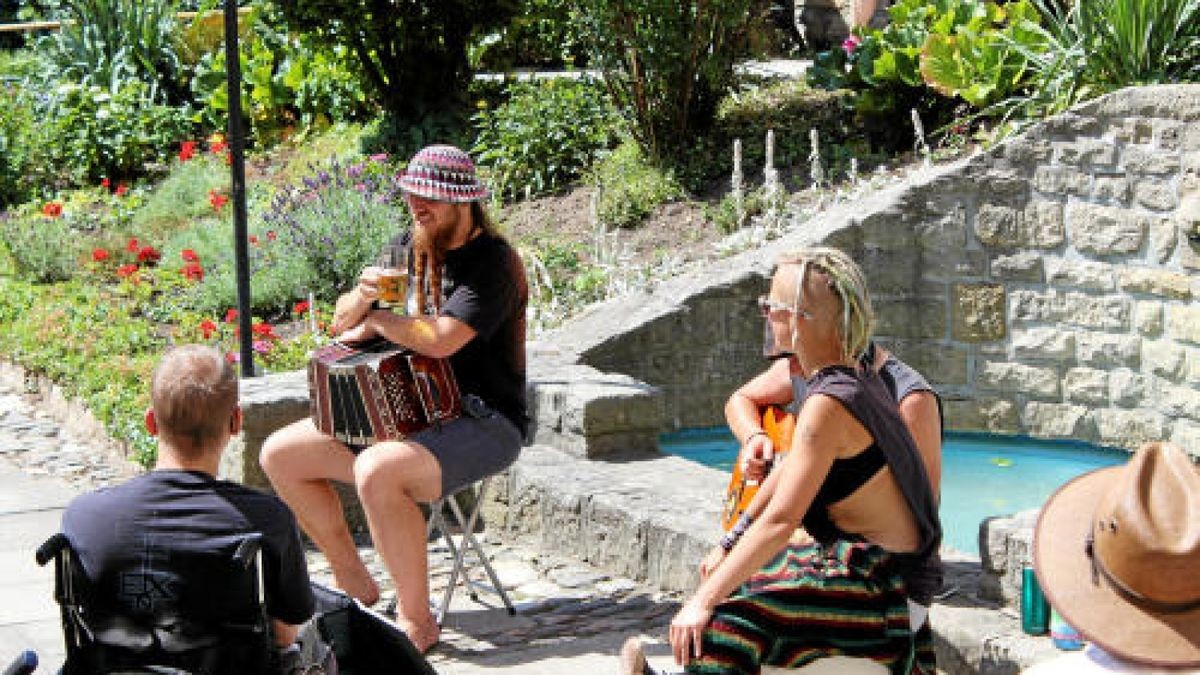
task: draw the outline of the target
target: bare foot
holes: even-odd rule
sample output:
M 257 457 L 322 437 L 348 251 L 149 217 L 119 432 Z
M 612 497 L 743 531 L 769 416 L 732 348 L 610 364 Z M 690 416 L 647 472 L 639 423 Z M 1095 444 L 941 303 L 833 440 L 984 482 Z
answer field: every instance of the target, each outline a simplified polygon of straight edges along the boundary
M 644 675 L 655 672 L 650 668 L 644 655 L 642 643 L 637 637 L 630 637 L 625 641 L 620 652 L 621 670 L 622 675 Z
M 374 605 L 380 598 L 379 586 L 365 569 L 359 574 L 339 574 L 337 570 L 334 570 L 335 585 L 342 590 L 368 607 Z
M 424 654 L 438 642 L 440 634 L 440 627 L 435 623 L 431 621 L 427 623 L 415 623 L 397 616 L 396 622 L 398 626 L 409 638 L 418 651 Z

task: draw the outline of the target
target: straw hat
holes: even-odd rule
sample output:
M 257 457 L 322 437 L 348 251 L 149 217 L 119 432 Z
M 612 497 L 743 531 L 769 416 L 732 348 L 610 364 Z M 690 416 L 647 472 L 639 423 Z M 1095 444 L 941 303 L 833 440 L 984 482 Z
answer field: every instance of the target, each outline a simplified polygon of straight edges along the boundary
M 1200 471 L 1180 448 L 1166 443 L 1151 443 L 1140 448 L 1126 465 L 1094 471 L 1074 479 L 1058 490 L 1043 508 L 1035 531 L 1034 552 L 1036 574 L 1051 605 L 1089 640 L 1112 655 L 1129 661 L 1158 666 L 1200 666 Z
M 485 200 L 488 196 L 488 191 L 478 178 L 475 166 L 469 155 L 457 147 L 446 145 L 433 145 L 420 150 L 410 161 L 399 180 L 399 188 L 407 193 L 437 201 L 453 203 L 463 203 Z

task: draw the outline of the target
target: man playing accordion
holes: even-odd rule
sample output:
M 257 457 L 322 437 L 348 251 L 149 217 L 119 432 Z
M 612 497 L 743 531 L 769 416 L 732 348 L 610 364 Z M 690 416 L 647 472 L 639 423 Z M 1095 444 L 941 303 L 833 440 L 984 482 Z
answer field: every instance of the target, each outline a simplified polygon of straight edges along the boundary
M 440 631 L 429 609 L 425 522 L 417 503 L 428 503 L 508 467 L 517 458 L 526 430 L 525 383 L 525 316 L 528 284 L 517 252 L 498 234 L 480 203 L 488 197 L 469 156 L 455 146 L 429 146 L 414 155 L 400 181 L 414 224 L 390 244 L 407 252 L 415 281 L 416 313 L 405 315 L 378 308 L 380 267 L 365 267 L 355 287 L 337 300 L 332 328 L 342 342 L 355 343 L 380 337 L 429 357 L 448 358 L 464 400 L 462 416 L 396 440 L 355 448 L 319 431 L 311 419 L 299 421 L 273 433 L 262 446 L 261 464 L 278 494 L 290 505 L 303 529 L 328 558 L 337 586 L 369 606 L 379 600 L 380 590 L 358 554 L 331 480 L 353 484 L 363 505 L 374 544 L 397 589 L 396 622 L 422 652 L 437 642 Z

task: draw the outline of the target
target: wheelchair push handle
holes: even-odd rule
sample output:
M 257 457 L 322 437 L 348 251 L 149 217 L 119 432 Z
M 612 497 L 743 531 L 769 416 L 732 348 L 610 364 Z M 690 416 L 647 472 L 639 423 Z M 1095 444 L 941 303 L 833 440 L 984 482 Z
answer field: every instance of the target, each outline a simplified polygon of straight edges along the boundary
M 39 546 L 35 554 L 36 563 L 40 566 L 44 566 L 49 562 L 58 557 L 61 552 L 68 546 L 69 542 L 65 534 L 61 533 L 56 533 Z
M 34 672 L 38 664 L 38 659 L 36 653 L 27 649 L 22 653 L 4 670 L 2 675 L 29 675 Z

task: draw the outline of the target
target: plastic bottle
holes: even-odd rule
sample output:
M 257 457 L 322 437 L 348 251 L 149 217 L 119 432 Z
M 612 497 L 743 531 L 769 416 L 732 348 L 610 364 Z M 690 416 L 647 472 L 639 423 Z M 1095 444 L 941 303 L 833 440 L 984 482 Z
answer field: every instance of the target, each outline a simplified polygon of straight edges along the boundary
M 1050 608 L 1037 580 L 1034 570 L 1030 565 L 1022 568 L 1021 607 L 1022 630 L 1029 635 L 1042 635 L 1047 632 L 1050 616 Z
M 1084 645 L 1083 639 L 1079 632 L 1067 623 L 1057 611 L 1052 609 L 1050 616 L 1049 631 L 1053 643 L 1059 650 L 1080 650 Z

